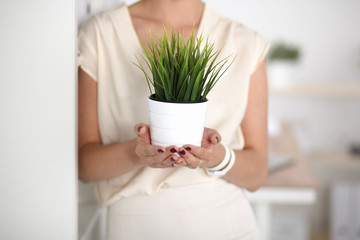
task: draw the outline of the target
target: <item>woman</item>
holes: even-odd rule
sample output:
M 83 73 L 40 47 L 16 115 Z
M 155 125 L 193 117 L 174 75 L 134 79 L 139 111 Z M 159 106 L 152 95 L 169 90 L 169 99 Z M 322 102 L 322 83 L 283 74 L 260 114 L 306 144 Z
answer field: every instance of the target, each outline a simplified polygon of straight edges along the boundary
M 100 204 L 108 207 L 107 239 L 259 239 L 253 214 L 242 189 L 254 191 L 265 182 L 267 175 L 267 91 L 265 57 L 269 45 L 252 30 L 241 24 L 221 16 L 199 0 L 143 0 L 129 7 L 123 4 L 116 8 L 97 15 L 88 21 L 79 31 L 80 66 L 79 71 L 79 179 L 84 182 L 96 182 L 95 194 Z M 233 64 L 208 96 L 210 100 L 205 130 L 201 147 L 189 146 L 180 147 L 172 146 L 166 148 L 152 145 L 147 120 L 147 98 L 149 94 L 146 83 L 141 71 L 133 64 L 142 53 L 141 42 L 146 43 L 149 38 L 148 31 L 162 33 L 163 25 L 169 30 L 180 31 L 184 37 L 189 37 L 193 28 L 214 42 L 217 49 L 223 48 L 220 59 L 231 54 L 237 55 Z M 230 150 L 234 150 L 234 156 L 229 158 Z M 231 169 L 223 170 L 233 162 Z M 219 165 L 224 167 L 216 170 Z M 212 171 L 218 174 L 208 174 Z

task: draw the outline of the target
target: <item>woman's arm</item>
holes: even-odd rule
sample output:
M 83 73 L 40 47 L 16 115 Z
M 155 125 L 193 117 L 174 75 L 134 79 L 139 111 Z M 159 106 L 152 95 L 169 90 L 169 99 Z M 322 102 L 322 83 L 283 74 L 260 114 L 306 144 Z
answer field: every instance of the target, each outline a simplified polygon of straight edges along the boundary
M 252 191 L 256 190 L 264 184 L 267 178 L 268 139 L 267 130 L 267 121 L 268 91 L 266 71 L 266 64 L 264 60 L 257 70 L 253 74 L 250 81 L 248 101 L 246 112 L 241 125 L 245 140 L 245 145 L 243 150 L 235 151 L 236 157 L 236 161 L 233 167 L 223 178 L 228 181 Z
M 79 67 L 78 86 L 78 130 L 79 134 L 78 139 L 78 149 L 79 153 L 78 162 L 78 169 L 79 179 L 84 182 L 92 182 L 104 180 L 118 176 L 147 165 L 151 167 L 170 167 L 174 162 L 178 163 L 179 158 L 170 152 L 173 147 L 166 148 L 150 145 L 150 136 L 148 126 L 144 124 L 137 125 L 134 129 L 138 137 L 132 140 L 120 143 L 105 146 L 102 142 L 98 125 L 97 104 L 97 83 Z M 172 155 L 175 161 L 171 161 Z M 175 146 L 176 152 L 178 150 Z
M 245 140 L 245 144 L 244 149 L 235 151 L 236 159 L 234 166 L 223 178 L 233 183 L 250 191 L 255 191 L 264 184 L 267 178 L 267 115 L 268 95 L 266 71 L 266 64 L 265 60 L 252 75 L 250 81 L 248 101 L 246 112 L 243 120 L 241 126 Z M 198 166 L 201 162 L 201 167 L 212 167 L 216 166 L 224 159 L 225 151 L 221 145 L 217 145 L 209 144 L 208 146 L 204 145 L 200 147 L 189 145 L 179 149 L 180 153 L 185 161 L 181 164 L 190 167 Z M 200 161 L 201 158 L 205 161 Z
M 79 179 L 84 182 L 90 182 L 103 180 L 123 174 L 137 168 L 141 167 L 140 162 L 136 162 L 137 158 L 134 152 L 136 139 L 120 144 L 116 144 L 105 146 L 102 143 L 98 125 L 97 106 L 97 83 L 79 67 L 78 84 L 78 147 L 79 151 L 78 168 Z

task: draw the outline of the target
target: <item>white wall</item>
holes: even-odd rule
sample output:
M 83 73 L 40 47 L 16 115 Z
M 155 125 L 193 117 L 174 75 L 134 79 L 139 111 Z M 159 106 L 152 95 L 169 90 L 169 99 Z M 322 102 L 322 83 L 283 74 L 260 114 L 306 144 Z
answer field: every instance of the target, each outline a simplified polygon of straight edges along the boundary
M 264 37 L 270 41 L 282 40 L 299 45 L 302 50 L 303 57 L 295 79 L 300 82 L 321 83 L 327 84 L 330 82 L 360 83 L 360 33 L 359 29 L 360 17 L 359 11 L 360 7 L 360 1 L 356 0 L 318 0 L 314 1 L 308 0 L 274 0 L 270 1 L 264 0 L 243 0 L 239 1 L 225 0 L 220 1 L 214 0 L 205 0 L 225 15 L 243 22 L 255 29 Z
M 1 37 L 0 52 L 0 190 L 0 239 L 13 240 L 26 239 L 30 240 L 49 239 L 69 240 L 77 238 L 77 226 L 76 217 L 77 213 L 76 156 L 76 89 L 75 46 L 76 36 L 75 3 L 70 0 L 37 0 L 33 1 L 23 0 L 9 0 L 0 2 L 0 33 Z

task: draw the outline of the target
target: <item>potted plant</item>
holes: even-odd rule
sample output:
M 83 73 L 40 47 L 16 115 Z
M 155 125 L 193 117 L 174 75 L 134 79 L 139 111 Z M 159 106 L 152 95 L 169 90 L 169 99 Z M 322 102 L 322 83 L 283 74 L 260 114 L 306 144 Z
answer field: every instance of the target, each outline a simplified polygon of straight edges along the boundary
M 147 72 L 139 60 L 137 65 L 143 72 L 150 91 L 149 103 L 150 129 L 152 144 L 166 147 L 171 145 L 182 146 L 186 144 L 201 145 L 201 144 L 208 102 L 207 97 L 208 94 L 231 64 L 226 66 L 230 56 L 218 61 L 218 57 L 221 51 L 214 51 L 214 44 L 208 41 L 204 42 L 201 35 L 197 40 L 193 30 L 191 35 L 186 42 L 181 34 L 172 31 L 169 35 L 164 27 L 162 38 L 156 35 L 157 43 L 150 33 L 150 39 L 148 44 L 149 50 L 143 45 L 144 55 L 143 57 L 151 74 Z
M 268 56 L 269 68 L 268 75 L 269 73 L 269 80 L 270 84 L 280 86 L 287 86 L 291 81 L 296 63 L 299 61 L 300 55 L 300 51 L 298 47 L 283 43 L 275 43 L 271 49 Z

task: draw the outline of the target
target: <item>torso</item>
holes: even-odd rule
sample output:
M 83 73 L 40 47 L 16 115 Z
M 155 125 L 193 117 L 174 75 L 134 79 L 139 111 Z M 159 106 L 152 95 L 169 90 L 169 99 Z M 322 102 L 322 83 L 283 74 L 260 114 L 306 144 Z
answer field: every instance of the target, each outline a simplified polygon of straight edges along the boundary
M 99 126 L 103 143 L 107 145 L 130 140 L 135 137 L 133 126 L 140 122 L 148 122 L 147 100 L 149 93 L 143 73 L 133 64 L 137 62 L 136 55 L 142 61 L 142 50 L 138 40 L 146 42 L 148 35 L 148 29 L 153 28 L 161 33 L 163 28 L 159 22 L 153 21 L 135 11 L 132 16 L 125 4 L 94 17 L 80 31 L 81 50 L 88 61 L 83 61 L 82 66 L 90 75 L 95 77 L 98 85 L 98 104 Z M 218 59 L 222 59 L 232 54 L 236 54 L 237 58 L 229 69 L 209 95 L 209 105 L 205 127 L 217 129 L 221 133 L 223 142 L 235 149 L 242 149 L 244 145 L 244 139 L 240 127 L 246 108 L 250 75 L 255 66 L 266 48 L 266 43 L 255 32 L 236 22 L 227 19 L 219 15 L 206 5 L 202 19 L 197 25 L 204 37 L 211 36 L 209 40 L 215 42 L 215 49 L 222 49 Z M 103 205 L 111 205 L 121 198 L 137 195 L 146 194 L 152 195 L 163 188 L 173 188 L 206 183 L 214 180 L 201 170 L 195 174 L 193 170 L 185 167 L 173 169 L 155 169 L 146 167 L 138 171 L 134 171 L 96 184 L 96 195 L 99 202 Z M 142 65 L 146 64 L 143 60 Z

